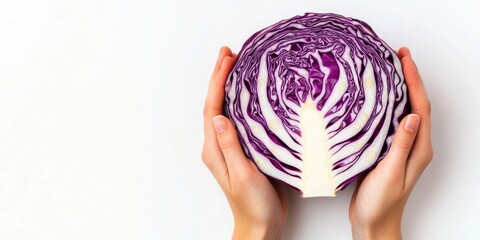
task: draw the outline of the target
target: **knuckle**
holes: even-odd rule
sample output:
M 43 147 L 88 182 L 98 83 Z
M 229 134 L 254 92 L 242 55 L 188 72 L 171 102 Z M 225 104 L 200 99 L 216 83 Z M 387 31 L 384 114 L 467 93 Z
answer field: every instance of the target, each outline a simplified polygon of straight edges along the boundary
M 219 147 L 224 151 L 230 151 L 234 146 L 234 142 L 231 138 L 227 133 L 223 133 L 226 135 L 221 137 L 223 138 L 220 140 L 219 138 Z
M 425 154 L 426 155 L 425 157 L 428 162 L 431 162 L 433 160 L 434 152 L 432 147 L 429 147 Z
M 203 111 L 203 115 L 204 117 L 209 116 L 211 112 L 211 108 L 209 107 L 208 106 L 207 102 L 206 100 L 205 105 Z
M 208 103 L 208 100 L 207 100 L 203 110 L 203 116 L 206 117 L 213 117 L 213 116 L 221 114 L 221 112 L 224 110 L 220 107 L 215 107 Z
M 383 174 L 382 176 L 382 179 L 383 181 L 394 189 L 396 185 L 397 187 L 399 180 L 401 180 L 402 174 L 399 172 L 401 171 L 394 171 L 387 174 Z
M 232 192 L 235 194 L 244 195 L 247 190 L 253 185 L 255 184 L 256 178 L 255 180 L 255 175 L 250 171 L 239 171 L 234 174 L 231 174 L 231 179 L 233 186 L 232 186 L 234 191 Z
M 204 147 L 201 154 L 201 156 L 203 161 L 206 166 L 210 166 L 211 164 L 210 155 L 206 149 Z
M 398 147 L 399 148 L 405 150 L 409 150 L 411 148 L 412 144 L 413 141 L 410 139 L 402 139 L 400 140 L 399 140 L 397 145 Z
M 253 171 L 250 170 L 252 169 L 245 169 L 245 171 L 241 171 L 239 174 L 239 178 L 242 182 L 246 183 L 250 183 L 255 180 L 255 175 Z
M 208 112 L 206 101 L 203 109 L 203 116 L 206 116 Z
M 288 218 L 289 214 L 288 208 L 284 208 L 283 215 L 282 213 L 282 218 L 285 222 L 287 218 Z
M 426 104 L 425 105 L 425 111 L 429 114 L 431 114 L 432 108 L 430 100 L 427 100 Z
M 427 167 L 431 162 L 433 158 L 433 150 L 431 146 L 429 147 L 427 147 L 417 155 L 418 160 L 420 161 L 423 168 L 423 169 Z

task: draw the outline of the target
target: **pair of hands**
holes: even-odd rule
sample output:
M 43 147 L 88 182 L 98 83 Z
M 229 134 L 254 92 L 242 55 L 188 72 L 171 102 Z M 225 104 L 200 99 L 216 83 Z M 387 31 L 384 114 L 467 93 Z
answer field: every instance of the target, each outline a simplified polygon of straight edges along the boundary
M 354 239 L 401 239 L 401 222 L 403 211 L 409 196 L 421 175 L 433 157 L 433 152 L 430 137 L 430 103 L 418 70 L 407 48 L 401 48 L 397 53 L 401 61 L 409 96 L 412 112 L 402 120 L 396 133 L 391 147 L 387 155 L 376 167 L 358 182 L 350 203 L 349 218 L 352 225 L 352 235 Z M 225 82 L 238 56 L 228 48 L 224 46 L 220 51 L 210 82 L 204 109 L 204 130 L 205 138 L 202 153 L 202 159 L 217 181 L 224 192 L 231 207 L 235 223 L 233 239 L 280 239 L 283 231 L 288 212 L 287 202 L 277 182 L 268 178 L 258 170 L 255 164 L 245 156 L 239 142 L 234 125 L 226 117 L 222 116 L 223 110 Z

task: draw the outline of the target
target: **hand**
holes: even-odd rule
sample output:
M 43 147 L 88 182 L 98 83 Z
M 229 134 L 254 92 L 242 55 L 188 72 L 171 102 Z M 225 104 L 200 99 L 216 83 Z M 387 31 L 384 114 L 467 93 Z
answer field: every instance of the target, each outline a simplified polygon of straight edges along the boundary
M 433 151 L 430 136 L 431 129 L 430 122 L 430 113 L 431 109 L 429 100 L 418 70 L 415 65 L 407 48 L 402 48 L 397 52 L 401 61 L 413 113 L 407 116 L 402 120 L 396 133 L 391 147 L 385 158 L 361 181 L 357 182 L 357 187 L 351 199 L 349 215 L 352 226 L 353 239 L 401 239 L 401 222 L 403 211 L 409 196 L 422 173 L 433 157 Z
M 282 234 L 287 215 L 287 206 L 286 201 L 280 189 L 276 184 L 272 184 L 266 176 L 259 171 L 254 163 L 245 156 L 240 145 L 234 125 L 226 117 L 222 116 L 226 80 L 236 60 L 236 56 L 228 47 L 222 47 L 214 71 L 211 77 L 208 93 L 204 109 L 204 132 L 205 138 L 202 153 L 202 159 L 217 181 L 225 194 L 232 210 L 235 224 L 233 239 L 280 239 Z

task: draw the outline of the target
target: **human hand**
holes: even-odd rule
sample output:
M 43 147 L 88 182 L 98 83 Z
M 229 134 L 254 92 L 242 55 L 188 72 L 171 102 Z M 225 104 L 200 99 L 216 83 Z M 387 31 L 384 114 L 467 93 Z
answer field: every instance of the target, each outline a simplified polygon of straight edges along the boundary
M 210 80 L 208 95 L 205 102 L 204 113 L 204 144 L 202 152 L 202 159 L 217 181 L 224 192 L 231 207 L 235 223 L 233 239 L 280 239 L 282 234 L 287 215 L 287 203 L 280 189 L 276 183 L 272 184 L 266 176 L 258 170 L 255 164 L 245 156 L 240 145 L 234 125 L 228 118 L 222 116 L 225 90 L 225 82 L 236 60 L 236 56 L 228 47 L 222 47 L 215 68 Z
M 352 234 L 354 239 L 401 239 L 401 222 L 403 211 L 409 196 L 421 175 L 433 157 L 433 150 L 430 137 L 431 128 L 430 121 L 431 106 L 419 72 L 411 57 L 410 51 L 406 48 L 401 48 L 398 52 L 398 56 L 401 60 L 404 75 L 408 90 L 409 98 L 412 109 L 412 114 L 407 115 L 401 122 L 394 138 L 391 148 L 384 159 L 378 163 L 377 167 L 369 173 L 363 180 L 358 182 L 350 203 L 349 216 L 352 226 Z

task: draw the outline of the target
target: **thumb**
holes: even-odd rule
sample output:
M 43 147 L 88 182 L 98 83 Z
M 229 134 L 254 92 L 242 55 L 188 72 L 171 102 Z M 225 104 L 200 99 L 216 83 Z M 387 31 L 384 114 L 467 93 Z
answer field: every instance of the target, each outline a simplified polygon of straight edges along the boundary
M 402 170 L 400 171 L 404 176 L 406 162 L 410 153 L 410 151 L 413 145 L 417 132 L 420 121 L 420 116 L 416 114 L 409 114 L 402 120 L 396 133 L 391 147 L 385 159 L 391 170 L 390 172 Z
M 213 123 L 217 136 L 218 143 L 221 150 L 223 154 L 228 168 L 230 173 L 239 172 L 237 171 L 245 169 L 250 164 L 245 156 L 240 144 L 235 128 L 231 121 L 227 118 L 221 115 L 218 115 L 212 118 Z

